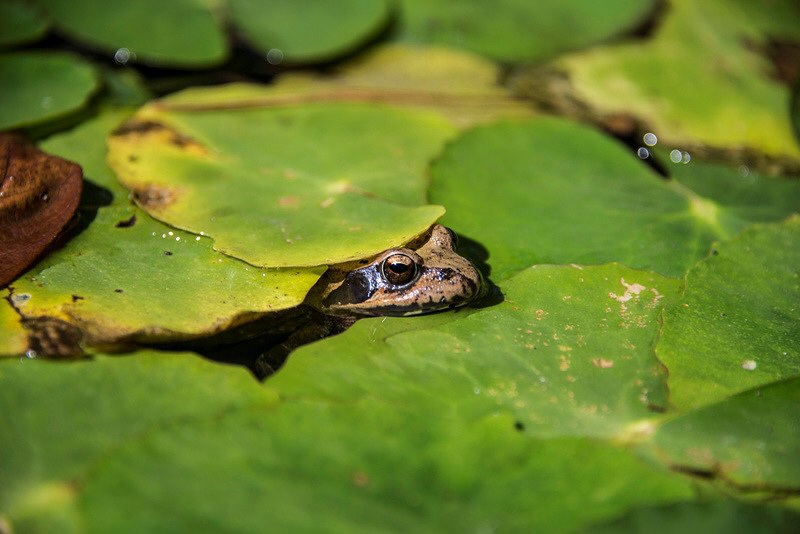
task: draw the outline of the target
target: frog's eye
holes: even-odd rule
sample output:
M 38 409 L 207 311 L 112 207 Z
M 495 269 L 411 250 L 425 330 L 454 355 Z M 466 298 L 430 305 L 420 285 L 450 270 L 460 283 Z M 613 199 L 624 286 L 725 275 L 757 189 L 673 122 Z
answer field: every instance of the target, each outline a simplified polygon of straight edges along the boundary
M 417 273 L 417 265 L 414 259 L 405 254 L 397 253 L 387 257 L 383 262 L 381 266 L 381 271 L 386 280 L 393 285 L 404 285 L 413 281 Z

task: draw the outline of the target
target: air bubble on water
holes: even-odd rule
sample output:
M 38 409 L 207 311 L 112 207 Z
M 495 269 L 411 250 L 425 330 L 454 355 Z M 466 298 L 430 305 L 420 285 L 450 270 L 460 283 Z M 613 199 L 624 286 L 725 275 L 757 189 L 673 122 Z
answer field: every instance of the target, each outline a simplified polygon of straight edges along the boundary
M 34 350 L 32 349 L 30 349 L 26 351 L 25 356 L 28 359 L 34 359 L 38 357 L 38 353 Z
M 658 141 L 657 137 L 654 133 L 650 132 L 647 132 L 643 137 L 643 142 L 648 146 L 652 146 L 656 145 Z
M 744 360 L 741 365 L 743 369 L 750 371 L 755 370 L 757 366 L 757 362 L 754 360 Z
M 178 241 L 180 241 L 180 236 L 176 236 L 175 240 Z
M 481 392 L 480 388 L 476 387 L 475 387 L 473 391 L 476 395 L 480 394 Z
M 168 235 L 171 236 L 175 235 L 174 234 L 172 231 L 168 231 Z
M 161 236 L 162 238 L 166 238 L 166 234 L 162 234 Z
M 637 151 L 637 156 L 641 159 L 647 159 L 650 155 L 650 151 L 645 147 L 639 147 Z
M 682 154 L 680 150 L 674 149 L 670 152 L 670 160 L 674 163 L 680 163 L 682 160 Z
M 201 239 L 200 235 L 199 237 L 198 235 L 195 239 L 195 241 L 200 241 Z
M 750 170 L 748 166 L 744 165 L 740 165 L 738 169 L 739 173 L 742 177 L 748 177 L 750 174 Z
M 691 160 L 691 156 L 688 152 L 684 151 L 682 154 L 682 162 L 685 164 L 689 163 Z
M 540 383 L 546 383 L 547 380 L 546 379 L 544 376 L 539 376 L 538 379 Z
M 267 62 L 273 65 L 278 65 L 282 62 L 284 58 L 284 54 L 281 49 L 273 48 L 267 52 L 266 58 Z
M 122 47 L 117 49 L 114 55 L 114 61 L 118 64 L 122 65 L 126 65 L 133 57 L 131 52 L 128 48 Z

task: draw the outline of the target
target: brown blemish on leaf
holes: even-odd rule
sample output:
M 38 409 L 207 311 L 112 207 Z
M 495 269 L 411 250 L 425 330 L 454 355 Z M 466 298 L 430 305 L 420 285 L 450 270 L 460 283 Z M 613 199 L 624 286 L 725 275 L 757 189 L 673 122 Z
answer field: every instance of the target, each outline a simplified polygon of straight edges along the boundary
M 159 122 L 148 120 L 139 120 L 133 119 L 125 123 L 115 130 L 111 135 L 118 138 L 123 137 L 134 139 L 139 143 L 145 140 L 156 143 L 163 142 L 174 146 L 185 152 L 198 155 L 207 155 L 209 149 L 192 138 L 181 133 L 171 127 Z M 138 160 L 137 154 L 128 154 L 128 160 L 134 162 Z
M 612 368 L 614 364 L 613 360 L 602 358 L 596 358 L 592 360 L 592 364 L 597 367 L 601 369 L 605 369 Z
M 279 206 L 284 207 L 295 207 L 299 205 L 299 197 L 295 196 L 285 196 L 279 198 L 277 202 Z
M 8 284 L 43 254 L 60 235 L 74 215 L 80 199 L 82 188 L 82 172 L 79 166 L 61 158 L 44 153 L 31 144 L 12 134 L 0 134 L 0 287 Z
M 69 359 L 82 357 L 83 353 L 80 344 L 83 338 L 83 332 L 75 326 L 62 320 L 49 317 L 38 317 L 34 318 L 23 319 L 22 323 L 28 334 L 28 348 L 39 357 L 59 359 Z
M 129 218 L 124 220 L 118 221 L 115 225 L 116 228 L 129 228 L 133 226 L 136 222 L 136 215 L 134 214 Z
M 145 184 L 143 185 L 134 187 L 132 191 L 135 202 L 144 209 L 157 211 L 168 207 L 176 201 L 177 197 L 177 191 L 173 188 L 169 188 L 152 184 Z

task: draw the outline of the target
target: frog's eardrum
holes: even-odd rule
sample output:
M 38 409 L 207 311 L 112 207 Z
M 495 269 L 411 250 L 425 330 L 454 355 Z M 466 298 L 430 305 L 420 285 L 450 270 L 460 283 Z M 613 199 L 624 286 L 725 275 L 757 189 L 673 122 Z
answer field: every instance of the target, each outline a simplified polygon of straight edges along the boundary
M 52 245 L 72 218 L 79 204 L 82 188 L 82 170 L 78 165 L 58 157 L 47 154 L 14 134 L 0 134 L 0 287 L 6 286 L 35 261 Z

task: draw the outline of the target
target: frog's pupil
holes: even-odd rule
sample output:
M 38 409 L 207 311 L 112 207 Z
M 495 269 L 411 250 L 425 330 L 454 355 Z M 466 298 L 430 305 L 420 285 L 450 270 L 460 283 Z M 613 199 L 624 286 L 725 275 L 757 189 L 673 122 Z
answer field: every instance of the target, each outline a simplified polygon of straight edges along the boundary
M 398 274 L 403 274 L 407 272 L 409 270 L 410 266 L 406 264 L 397 262 L 390 265 L 390 269 L 394 272 Z

